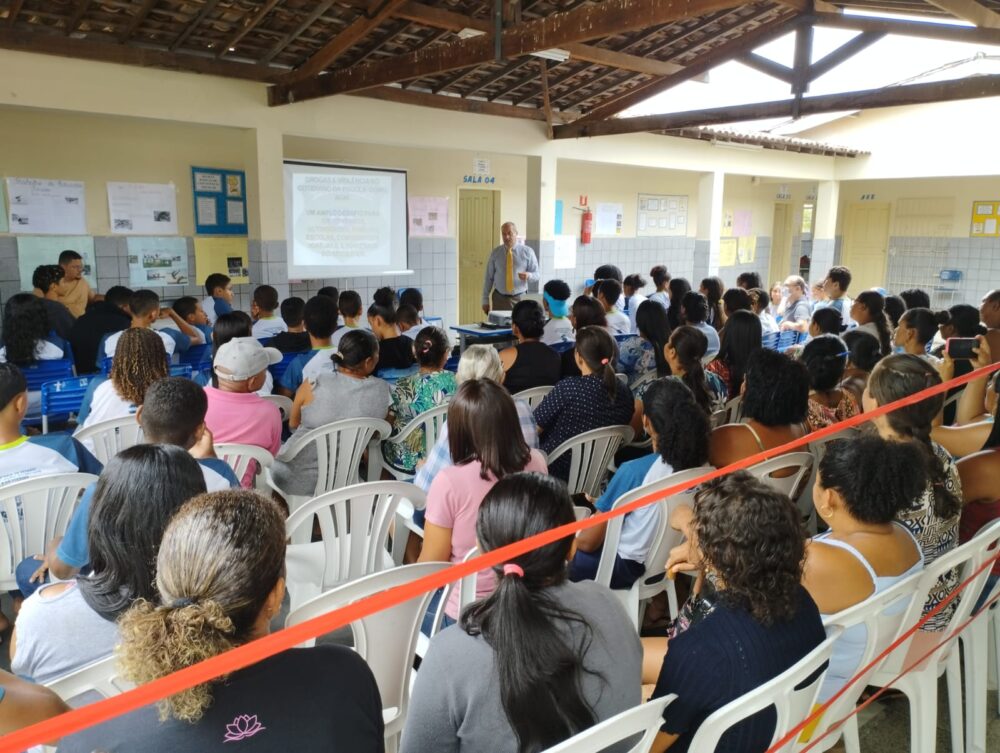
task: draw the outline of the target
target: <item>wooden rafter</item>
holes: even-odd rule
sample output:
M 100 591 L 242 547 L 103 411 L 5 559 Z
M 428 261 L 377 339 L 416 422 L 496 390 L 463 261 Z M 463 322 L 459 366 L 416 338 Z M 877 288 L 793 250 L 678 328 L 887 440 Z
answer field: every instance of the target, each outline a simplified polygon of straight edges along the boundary
M 63 33 L 67 36 L 75 32 L 87 10 L 91 3 L 91 0 L 78 0 L 76 7 L 72 16 L 67 23 Z
M 523 58 L 519 58 L 509 62 L 497 71 L 476 82 L 463 93 L 463 96 L 469 96 L 493 84 L 525 66 L 529 61 Z
M 7 20 L 6 18 L 8 28 L 13 28 L 17 20 L 23 6 L 24 0 L 13 0 L 13 1 L 8 12 Z
M 172 42 L 169 47 L 169 51 L 174 51 L 179 48 L 214 10 L 220 0 L 205 0 L 201 9 L 195 17 L 195 18 L 188 22 L 183 30 Z
M 867 31 L 860 34 L 826 55 L 810 66 L 810 81 L 813 81 L 873 44 L 884 38 L 885 33 Z
M 504 31 L 498 40 L 503 57 L 512 59 L 537 51 L 692 17 L 739 4 L 731 0 L 607 0 L 598 5 L 585 5 L 570 11 L 553 13 L 543 18 L 530 20 Z M 489 34 L 442 46 L 436 46 L 386 60 L 340 70 L 336 76 L 321 76 L 292 84 L 273 87 L 269 92 L 269 103 L 276 105 L 361 90 L 390 83 L 442 73 L 495 60 L 494 40 Z
M 1000 74 L 961 79 L 817 96 L 803 98 L 797 107 L 801 115 L 869 109 L 996 96 L 1000 95 Z M 796 106 L 795 99 L 768 102 L 684 112 L 628 118 L 620 118 L 582 124 L 578 122 L 555 127 L 554 138 L 575 138 L 587 136 L 652 132 L 792 116 Z
M 921 38 L 972 43 L 1000 45 L 1000 29 L 974 28 L 929 22 L 874 18 L 833 13 L 818 13 L 813 16 L 817 24 L 828 27 L 917 37 Z
M 158 0 L 144 0 L 142 4 L 137 10 L 120 36 L 119 41 L 123 43 L 129 40 L 145 20 L 155 4 Z
M 795 31 L 795 45 L 793 59 L 792 93 L 794 98 L 793 117 L 799 118 L 799 106 L 804 94 L 808 89 L 810 78 L 810 64 L 812 53 L 814 33 L 812 23 L 799 23 Z
M 259 62 L 266 64 L 269 63 L 289 45 L 305 32 L 312 24 L 328 11 L 333 4 L 333 0 L 324 0 L 319 2 L 300 24 L 291 32 L 285 35 Z
M 478 100 L 406 90 L 394 87 L 380 87 L 359 92 L 354 95 L 405 104 L 432 107 L 460 112 L 545 121 L 545 114 L 540 109 L 492 103 Z
M 976 27 L 1000 29 L 1000 14 L 973 0 L 928 0 L 929 3 L 951 14 L 957 18 L 973 23 Z
M 364 61 L 380 50 L 384 46 L 410 26 L 410 22 L 403 20 L 396 20 L 381 29 L 377 37 L 373 35 L 368 45 L 362 49 L 360 53 L 353 59 L 352 64 L 357 64 Z M 422 43 L 414 49 L 422 48 L 426 43 Z
M 221 49 L 217 51 L 217 57 L 223 57 L 233 48 L 251 31 L 258 26 L 263 19 L 276 7 L 281 0 L 267 0 L 253 15 L 244 17 L 241 25 L 233 35 Z
M 545 116 L 547 131 L 547 137 L 551 140 L 553 137 L 553 125 L 552 110 L 549 96 L 548 77 L 548 67 L 544 59 L 539 59 L 539 74 L 541 83 L 542 97 L 542 108 Z

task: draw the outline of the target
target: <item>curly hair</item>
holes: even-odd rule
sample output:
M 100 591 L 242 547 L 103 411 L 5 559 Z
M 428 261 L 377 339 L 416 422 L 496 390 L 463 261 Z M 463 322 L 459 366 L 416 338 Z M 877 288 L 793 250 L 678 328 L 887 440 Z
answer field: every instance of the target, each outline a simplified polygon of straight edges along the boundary
M 152 383 L 169 375 L 169 364 L 165 348 L 159 335 L 153 330 L 133 327 L 123 331 L 117 343 L 110 373 L 110 378 L 115 390 L 123 400 L 138 406 L 143 403 L 145 392 Z
M 3 330 L 6 361 L 16 364 L 29 364 L 36 360 L 35 352 L 38 343 L 46 338 L 50 329 L 49 318 L 43 300 L 30 293 L 18 293 L 8 299 L 4 309 L 3 322 Z
M 690 388 L 679 377 L 666 377 L 652 381 L 643 398 L 644 412 L 657 435 L 656 448 L 661 458 L 676 472 L 705 465 L 708 461 L 711 426 L 707 415 L 697 402 Z
M 286 548 L 284 518 L 276 502 L 246 489 L 201 494 L 187 501 L 174 516 L 163 535 L 156 563 L 156 584 L 161 605 L 141 600 L 119 619 L 121 642 L 118 650 L 122 675 L 137 683 L 144 684 L 224 652 L 249 640 L 262 609 L 283 572 Z M 197 722 L 212 702 L 211 684 L 205 683 L 171 696 L 159 703 L 160 718 Z
M 742 403 L 744 416 L 751 418 L 766 426 L 786 426 L 800 423 L 805 420 L 808 410 L 809 386 L 809 374 L 804 364 L 776 351 L 762 348 L 753 353 L 748 360 L 745 377 L 745 390 Z
M 798 509 L 789 498 L 745 471 L 739 471 L 724 477 L 708 482 L 695 495 L 693 524 L 699 549 L 706 564 L 719 575 L 719 599 L 731 607 L 747 611 L 761 624 L 768 625 L 791 619 L 798 608 L 804 553 L 805 534 Z
M 823 334 L 814 338 L 807 343 L 802 351 L 801 360 L 808 370 L 811 388 L 820 392 L 827 392 L 835 389 L 842 379 L 846 366 L 849 353 L 846 345 L 838 336 L 831 334 Z

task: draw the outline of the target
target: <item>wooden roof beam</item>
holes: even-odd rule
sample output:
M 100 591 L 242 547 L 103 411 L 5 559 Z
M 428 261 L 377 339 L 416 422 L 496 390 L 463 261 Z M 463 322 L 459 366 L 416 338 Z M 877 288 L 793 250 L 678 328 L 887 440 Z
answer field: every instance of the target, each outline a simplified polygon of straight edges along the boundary
M 917 37 L 921 38 L 974 43 L 1000 45 L 1000 30 L 985 28 L 974 28 L 930 22 L 888 19 L 827 13 L 818 13 L 814 15 L 815 23 L 828 27 Z
M 92 0 L 78 0 L 75 11 L 65 27 L 64 32 L 67 36 L 75 32 L 87 10 Z
M 958 18 L 972 23 L 977 27 L 1000 29 L 1000 14 L 973 0 L 927 0 L 930 4 L 939 8 Z
M 24 0 L 13 0 L 13 1 L 8 11 L 7 19 L 6 20 L 8 28 L 13 28 L 16 23 L 18 17 L 23 6 Z
M 264 64 L 269 63 L 289 45 L 302 34 L 317 20 L 328 11 L 333 4 L 333 0 L 324 0 L 318 3 L 302 22 L 291 32 L 287 34 L 259 61 Z
M 584 5 L 569 11 L 553 13 L 543 18 L 530 20 L 505 30 L 499 39 L 502 57 L 515 58 L 537 51 L 683 19 L 696 17 L 722 8 L 739 5 L 733 0 L 606 0 L 598 5 Z M 485 34 L 444 46 L 439 45 L 412 53 L 338 71 L 337 75 L 319 76 L 289 85 L 279 85 L 269 90 L 269 104 L 276 105 L 361 90 L 391 83 L 443 73 L 493 61 L 495 57 L 493 34 Z
M 798 105 L 799 115 L 803 115 L 901 106 L 926 103 L 1000 96 L 1000 74 L 956 80 L 925 83 L 802 98 Z M 576 122 L 554 128 L 554 138 L 576 138 L 590 136 L 652 132 L 792 116 L 796 106 L 794 99 L 629 118 L 613 119 L 583 124 Z
M 192 21 L 188 22 L 183 31 L 173 40 L 168 49 L 172 52 L 178 49 L 213 11 L 218 4 L 219 0 L 205 0 L 201 9 Z
M 545 122 L 546 117 L 544 112 L 536 108 L 520 107 L 452 96 L 434 94 L 385 86 L 358 92 L 352 95 L 411 105 L 433 107 L 452 111 L 528 119 Z
M 258 26 L 263 19 L 276 7 L 281 0 L 267 0 L 257 11 L 254 15 L 244 17 L 242 25 L 219 51 L 217 51 L 217 57 L 223 57 L 233 48 L 251 31 Z
M 157 0 L 145 0 L 137 10 L 120 36 L 119 41 L 123 43 L 131 38 L 145 20 L 155 4 Z

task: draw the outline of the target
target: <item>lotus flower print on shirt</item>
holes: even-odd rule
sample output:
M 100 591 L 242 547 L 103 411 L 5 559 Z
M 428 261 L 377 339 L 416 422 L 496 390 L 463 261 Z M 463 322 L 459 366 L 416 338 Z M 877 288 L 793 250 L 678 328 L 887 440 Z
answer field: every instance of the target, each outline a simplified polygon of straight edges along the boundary
M 240 715 L 235 718 L 232 723 L 228 724 L 224 738 L 224 742 L 230 742 L 239 741 L 253 736 L 266 729 L 258 720 L 256 715 Z

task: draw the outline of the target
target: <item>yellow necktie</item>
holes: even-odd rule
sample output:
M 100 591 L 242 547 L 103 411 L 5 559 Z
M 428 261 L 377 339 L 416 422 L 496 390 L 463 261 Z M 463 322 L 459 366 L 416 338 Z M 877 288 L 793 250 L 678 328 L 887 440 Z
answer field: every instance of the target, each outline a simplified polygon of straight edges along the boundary
M 513 248 L 507 250 L 506 278 L 507 294 L 514 294 L 514 263 Z

